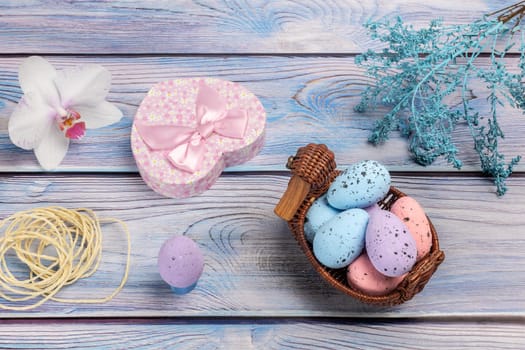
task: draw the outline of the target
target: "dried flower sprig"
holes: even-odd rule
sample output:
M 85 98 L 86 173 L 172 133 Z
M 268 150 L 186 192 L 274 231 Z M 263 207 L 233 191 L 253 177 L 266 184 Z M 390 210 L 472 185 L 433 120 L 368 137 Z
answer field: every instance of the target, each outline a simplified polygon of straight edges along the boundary
M 443 156 L 458 170 L 463 164 L 457 157 L 458 150 L 452 140 L 452 132 L 459 123 L 466 123 L 474 140 L 474 148 L 479 155 L 482 171 L 493 178 L 499 196 L 506 192 L 505 181 L 521 158 L 517 156 L 506 162 L 504 155 L 499 152 L 498 143 L 504 136 L 497 119 L 497 109 L 507 103 L 515 108 L 525 110 L 525 88 L 522 82 L 525 77 L 525 38 L 523 32 L 519 32 L 520 38 L 518 73 L 512 73 L 507 70 L 504 59 L 507 54 L 515 45 L 516 34 L 521 28 L 518 22 L 522 18 L 525 6 L 519 3 L 505 11 L 514 13 L 516 24 L 512 21 L 494 20 L 487 17 L 469 24 L 449 26 L 444 26 L 441 21 L 433 20 L 427 28 L 416 30 L 398 18 L 392 23 L 388 21 L 370 22 L 366 24 L 372 38 L 388 45 L 380 52 L 369 51 L 356 57 L 356 64 L 366 67 L 366 74 L 375 80 L 375 84 L 366 88 L 362 94 L 360 103 L 355 107 L 356 112 L 364 112 L 367 108 L 382 105 L 391 106 L 389 112 L 377 122 L 368 140 L 375 144 L 385 142 L 392 130 L 398 130 L 409 139 L 409 149 L 419 164 L 430 165 L 438 156 Z M 488 92 L 489 115 L 482 115 L 472 107 L 468 93 L 471 79 L 484 82 Z M 490 65 L 486 67 L 476 65 L 477 58 L 484 52 L 489 52 Z M 461 98 L 460 104 L 450 102 L 458 93 Z M 500 48 L 502 40 L 506 46 Z

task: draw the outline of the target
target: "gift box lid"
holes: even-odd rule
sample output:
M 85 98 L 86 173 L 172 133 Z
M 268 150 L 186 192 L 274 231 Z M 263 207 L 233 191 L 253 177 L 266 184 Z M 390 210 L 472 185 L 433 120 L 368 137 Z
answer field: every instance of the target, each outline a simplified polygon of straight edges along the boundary
M 141 103 L 134 119 L 131 135 L 132 151 L 142 178 L 153 190 L 168 197 L 181 198 L 192 196 L 200 193 L 211 187 L 225 167 L 241 164 L 254 157 L 263 146 L 266 120 L 266 113 L 259 99 L 252 93 L 238 83 L 212 78 L 186 78 L 160 82 L 152 87 Z

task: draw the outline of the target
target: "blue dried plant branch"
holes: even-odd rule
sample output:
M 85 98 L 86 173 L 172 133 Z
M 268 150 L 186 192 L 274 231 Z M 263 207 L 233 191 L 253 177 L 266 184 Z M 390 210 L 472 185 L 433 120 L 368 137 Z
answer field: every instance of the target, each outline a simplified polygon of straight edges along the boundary
M 507 162 L 498 149 L 498 142 L 505 137 L 497 118 L 498 109 L 506 104 L 525 111 L 525 89 L 522 83 L 525 76 L 525 37 L 521 31 L 519 73 L 508 72 L 504 58 L 514 45 L 515 35 L 521 27 L 486 18 L 464 25 L 444 26 L 440 20 L 431 21 L 427 28 L 416 30 L 412 26 L 404 24 L 401 17 L 392 22 L 388 21 L 370 22 L 366 24 L 372 38 L 386 44 L 385 48 L 378 52 L 370 50 L 356 57 L 356 63 L 366 68 L 366 74 L 376 82 L 365 89 L 355 110 L 359 112 L 382 105 L 391 107 L 387 114 L 376 123 L 369 138 L 370 142 L 377 144 L 385 142 L 392 130 L 398 130 L 409 139 L 409 150 L 414 156 L 415 161 L 423 165 L 429 165 L 439 157 L 443 157 L 456 168 L 461 168 L 462 162 L 457 156 L 458 150 L 452 139 L 452 131 L 460 124 L 467 124 L 473 139 L 475 151 L 479 154 L 482 172 L 493 178 L 498 196 L 506 192 L 505 180 L 511 175 L 513 168 L 521 159 L 518 155 Z M 484 82 L 489 94 L 487 100 L 491 112 L 487 115 L 482 115 L 473 108 L 468 94 L 471 79 Z M 476 65 L 476 59 L 484 52 L 490 52 L 490 63 L 488 67 Z M 461 98 L 461 104 L 450 104 L 449 100 L 458 94 Z M 504 37 L 507 43 L 503 49 L 497 49 Z

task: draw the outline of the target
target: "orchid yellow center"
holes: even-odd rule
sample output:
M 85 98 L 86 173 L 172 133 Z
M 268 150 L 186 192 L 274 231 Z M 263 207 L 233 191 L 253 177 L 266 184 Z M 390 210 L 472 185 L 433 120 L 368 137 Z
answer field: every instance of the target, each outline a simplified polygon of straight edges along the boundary
M 71 109 L 67 109 L 65 115 L 58 117 L 58 126 L 61 131 L 64 132 L 65 137 L 76 140 L 80 139 L 84 136 L 86 128 L 85 126 L 85 122 L 81 121 L 81 115 L 76 111 Z

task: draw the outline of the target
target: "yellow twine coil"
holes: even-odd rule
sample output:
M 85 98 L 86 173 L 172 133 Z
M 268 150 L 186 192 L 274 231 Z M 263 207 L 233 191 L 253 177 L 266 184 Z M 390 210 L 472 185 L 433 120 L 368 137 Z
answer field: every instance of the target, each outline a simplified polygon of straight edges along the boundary
M 68 209 L 60 207 L 44 207 L 16 213 L 0 222 L 0 230 L 5 227 L 4 235 L 0 239 L 0 296 L 11 303 L 39 299 L 30 305 L 16 306 L 0 303 L 0 309 L 20 311 L 36 308 L 48 300 L 71 303 L 99 303 L 108 301 L 121 291 L 128 278 L 131 252 L 130 234 L 125 223 L 117 219 L 111 218 L 100 220 L 92 210 L 83 208 L 75 209 Z M 101 298 L 85 299 L 69 299 L 56 296 L 63 287 L 94 274 L 100 265 L 102 254 L 102 238 L 101 223 L 118 223 L 123 227 L 127 240 L 127 254 L 125 271 L 119 285 L 110 295 Z M 25 278 L 19 278 L 11 271 L 8 257 L 14 254 L 19 261 L 27 266 L 30 274 Z

